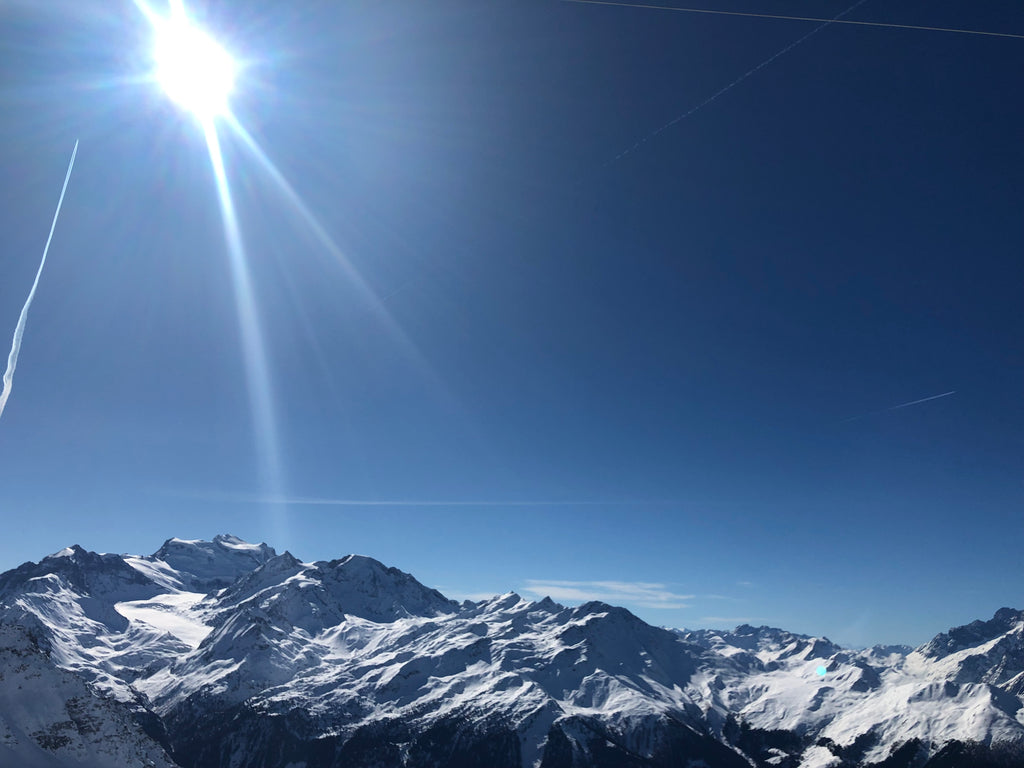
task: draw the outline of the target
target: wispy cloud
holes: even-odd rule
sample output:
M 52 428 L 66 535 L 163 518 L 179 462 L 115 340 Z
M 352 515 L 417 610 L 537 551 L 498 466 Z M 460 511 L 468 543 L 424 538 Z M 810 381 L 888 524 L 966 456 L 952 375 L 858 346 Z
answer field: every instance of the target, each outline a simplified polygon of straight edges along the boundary
M 461 601 L 468 600 L 472 602 L 477 602 L 485 600 L 489 600 L 497 595 L 497 593 L 489 592 L 469 592 L 449 591 L 439 586 L 438 590 L 447 597 L 454 600 Z
M 616 507 L 661 506 L 674 503 L 661 500 L 641 500 L 607 501 L 592 499 L 516 499 L 421 499 L 403 498 L 395 499 L 370 499 L 275 495 L 252 493 L 201 491 L 186 493 L 175 491 L 174 495 L 229 503 L 283 506 L 338 507 L 483 507 L 506 508 L 545 507 Z
M 698 619 L 700 623 L 708 625 L 717 625 L 713 628 L 732 628 L 744 624 L 751 624 L 758 621 L 762 621 L 762 619 L 755 617 L 732 617 L 710 616 L 705 616 Z
M 494 507 L 572 506 L 614 506 L 604 502 L 585 500 L 566 501 L 546 500 L 496 500 L 478 499 L 474 500 L 400 499 L 377 499 L 373 500 L 297 497 L 273 497 L 251 496 L 236 498 L 240 502 L 267 504 L 281 504 L 295 506 L 381 507 L 452 507 L 459 506 Z
M 536 580 L 528 580 L 523 591 L 538 598 L 548 596 L 559 602 L 577 603 L 594 600 L 615 604 L 623 604 L 655 609 L 677 609 L 689 607 L 686 601 L 693 599 L 695 595 L 683 595 L 672 592 L 665 584 L 644 582 Z

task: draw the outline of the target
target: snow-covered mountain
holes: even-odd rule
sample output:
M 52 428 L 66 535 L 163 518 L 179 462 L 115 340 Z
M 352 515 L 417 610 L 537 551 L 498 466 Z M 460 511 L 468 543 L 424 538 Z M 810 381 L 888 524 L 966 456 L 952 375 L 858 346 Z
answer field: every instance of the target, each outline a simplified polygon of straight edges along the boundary
M 279 768 L 477 766 L 482 768 L 847 767 L 1024 766 L 1024 612 L 1002 608 L 992 620 L 953 629 L 916 650 L 899 646 L 850 651 L 829 641 L 766 627 L 741 626 L 730 632 L 669 630 L 649 626 L 624 609 L 594 602 L 570 609 L 547 599 L 533 603 L 511 593 L 480 602 L 456 603 L 405 573 L 358 554 L 315 564 L 228 535 L 209 541 L 170 539 L 149 557 L 100 554 L 72 547 L 0 575 L 0 766 L 180 766 L 184 768 Z

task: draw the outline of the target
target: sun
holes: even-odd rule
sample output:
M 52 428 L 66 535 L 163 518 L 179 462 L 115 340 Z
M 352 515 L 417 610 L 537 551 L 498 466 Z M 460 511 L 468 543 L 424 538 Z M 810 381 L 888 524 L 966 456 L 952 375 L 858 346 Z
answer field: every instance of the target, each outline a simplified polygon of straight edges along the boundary
M 229 101 L 235 83 L 236 65 L 230 54 L 205 32 L 193 24 L 181 11 L 157 24 L 154 54 L 157 79 L 169 97 L 177 104 L 204 122 L 227 113 Z

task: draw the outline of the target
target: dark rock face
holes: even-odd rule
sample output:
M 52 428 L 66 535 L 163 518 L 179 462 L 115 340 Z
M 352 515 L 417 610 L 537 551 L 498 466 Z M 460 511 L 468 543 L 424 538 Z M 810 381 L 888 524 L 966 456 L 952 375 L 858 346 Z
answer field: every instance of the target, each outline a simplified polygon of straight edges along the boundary
M 1024 620 L 1024 612 L 1009 608 L 1002 608 L 997 611 L 992 619 L 987 621 L 978 620 L 962 626 L 951 629 L 946 633 L 941 633 L 922 648 L 922 654 L 934 658 L 942 658 L 956 652 L 988 642 L 1008 632 L 1018 623 Z
M 806 739 L 790 731 L 782 730 L 769 730 L 753 728 L 745 722 L 740 722 L 731 715 L 724 732 L 726 739 L 745 755 L 754 760 L 757 765 L 775 765 L 784 768 L 795 768 L 800 762 L 799 756 L 807 745 Z
M 168 719 L 168 730 L 179 735 L 172 739 L 172 756 L 184 768 L 283 768 L 291 764 L 304 764 L 309 768 L 377 768 L 384 765 L 406 768 L 519 768 L 523 765 L 521 735 L 497 718 L 481 719 L 479 712 L 455 716 L 423 726 L 397 719 L 379 720 L 333 736 L 315 736 L 323 727 L 307 714 L 296 710 L 282 716 L 267 716 L 240 706 L 214 715 L 202 713 L 213 703 L 206 701 Z M 710 768 L 748 768 L 750 764 L 735 748 L 670 717 L 652 717 L 624 728 L 612 728 L 597 718 L 573 717 L 560 720 L 546 733 L 541 768 L 675 768 L 689 765 Z M 776 743 L 791 744 L 792 735 L 775 734 Z M 750 736 L 746 742 L 752 745 L 758 736 Z
M 432 768 L 437 765 L 458 768 L 518 768 L 522 765 L 519 739 L 515 732 L 498 724 L 483 725 L 465 718 L 452 717 L 419 729 L 400 720 L 381 720 L 360 727 L 342 736 L 311 736 L 310 723 L 303 713 L 292 712 L 284 716 L 263 716 L 241 706 L 214 716 L 198 718 L 206 725 L 201 731 L 191 730 L 197 725 L 195 717 L 180 721 L 174 730 L 183 729 L 172 745 L 172 756 L 184 768 L 282 768 L 291 765 L 304 765 L 308 768 L 378 768 L 382 766 L 402 766 L 406 768 Z
M 600 721 L 576 717 L 560 721 L 548 732 L 541 768 L 666 768 L 691 765 L 696 766 L 705 765 L 711 768 L 744 768 L 750 765 L 739 754 L 706 733 L 697 732 L 687 725 L 671 718 L 656 718 L 639 725 L 634 732 L 616 732 Z
M 871 764 L 868 768 L 918 768 L 924 765 L 926 758 L 926 750 L 919 740 L 915 739 L 904 744 L 894 751 L 883 761 Z
M 991 747 L 983 744 L 954 741 L 946 745 L 925 764 L 923 768 L 1022 768 L 1024 764 L 1024 748 L 1007 746 Z

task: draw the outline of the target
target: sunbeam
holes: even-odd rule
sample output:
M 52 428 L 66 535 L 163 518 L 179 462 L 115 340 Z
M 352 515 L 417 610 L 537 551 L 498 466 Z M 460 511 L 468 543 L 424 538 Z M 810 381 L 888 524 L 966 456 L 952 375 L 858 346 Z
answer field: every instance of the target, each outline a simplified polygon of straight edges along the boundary
M 232 114 L 224 115 L 225 121 L 273 182 L 291 209 L 309 230 L 315 239 L 344 271 L 347 277 L 365 298 L 377 319 L 382 323 L 405 356 L 415 364 L 421 374 L 425 376 L 438 394 L 452 405 L 455 401 L 448 388 L 413 342 L 397 323 L 379 298 L 353 266 L 342 250 L 328 233 L 292 186 L 240 122 Z
M 283 475 L 278 446 L 278 431 L 264 341 L 255 302 L 243 241 L 228 182 L 219 139 L 213 120 L 205 120 L 202 125 L 215 179 L 229 259 L 236 310 L 240 331 L 250 403 L 256 435 L 257 453 L 262 483 L 265 490 L 274 495 L 279 494 L 283 488 Z M 271 505 L 271 528 L 286 540 L 284 505 Z
M 156 12 L 143 0 L 132 0 L 154 30 L 154 81 L 159 83 L 171 100 L 197 120 L 203 133 L 216 186 L 230 270 L 255 439 L 258 470 L 263 491 L 275 497 L 283 496 L 284 474 L 280 454 L 278 428 L 269 365 L 244 244 L 229 184 L 217 126 L 217 120 L 228 120 L 236 126 L 228 100 L 234 85 L 235 69 L 233 59 L 216 41 L 192 22 L 181 0 L 169 0 L 170 14 L 165 17 Z M 269 526 L 279 541 L 288 542 L 285 505 L 269 505 Z

